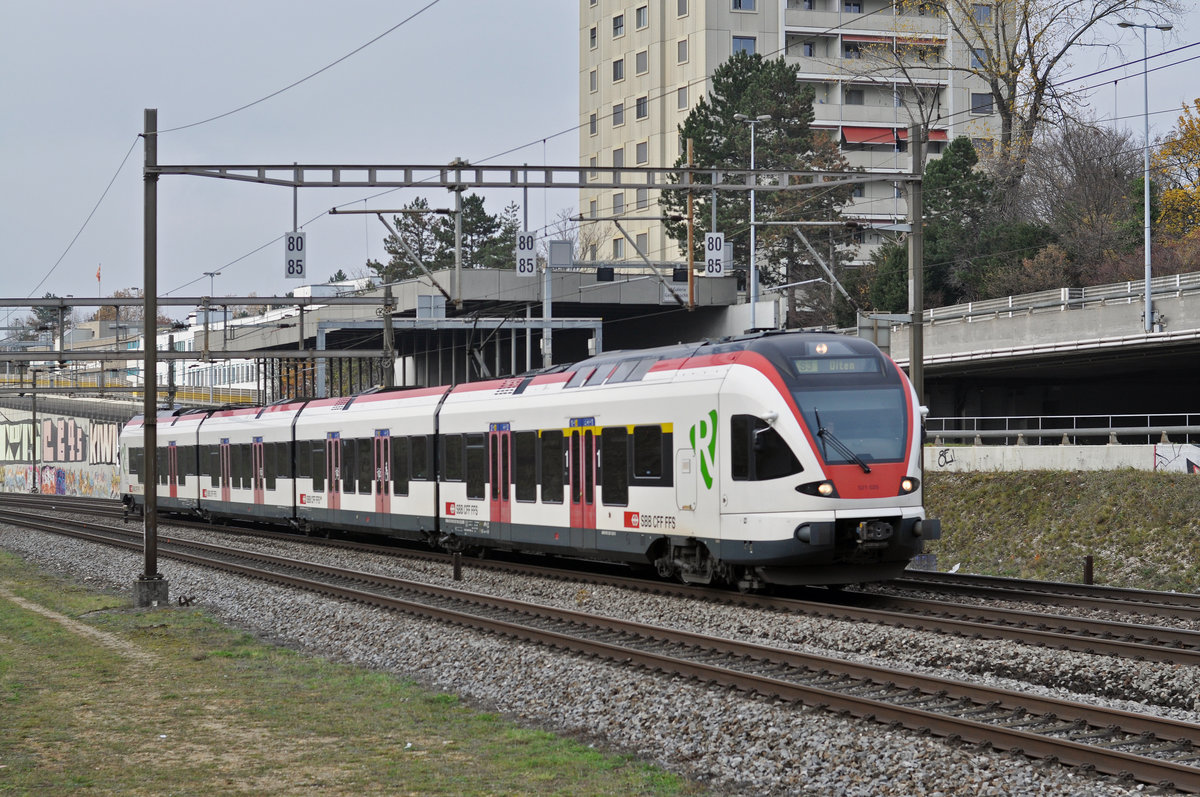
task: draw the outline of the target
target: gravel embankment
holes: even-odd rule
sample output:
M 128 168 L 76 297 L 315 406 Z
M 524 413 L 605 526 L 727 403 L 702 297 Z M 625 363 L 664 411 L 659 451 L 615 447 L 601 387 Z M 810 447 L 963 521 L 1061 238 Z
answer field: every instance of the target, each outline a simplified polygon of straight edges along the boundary
M 1121 795 L 1159 791 L 1001 753 L 983 752 L 879 725 L 744 697 L 726 690 L 638 672 L 620 666 L 217 573 L 161 559 L 172 597 L 189 596 L 225 621 L 285 645 L 366 667 L 396 672 L 530 724 L 573 735 L 637 755 L 731 793 L 850 795 Z M 1015 643 L 969 640 L 928 633 L 728 607 L 601 587 L 503 575 L 466 568 L 462 588 L 737 638 L 952 677 L 965 677 L 997 686 L 1200 722 L 1200 673 L 1191 668 L 1042 649 Z M 141 557 L 55 536 L 0 526 L 0 545 L 28 559 L 101 588 L 131 590 Z M 244 547 L 418 580 L 449 584 L 449 569 L 379 556 L 316 549 L 289 542 L 243 540 Z M 214 533 L 169 529 L 171 536 L 213 538 Z

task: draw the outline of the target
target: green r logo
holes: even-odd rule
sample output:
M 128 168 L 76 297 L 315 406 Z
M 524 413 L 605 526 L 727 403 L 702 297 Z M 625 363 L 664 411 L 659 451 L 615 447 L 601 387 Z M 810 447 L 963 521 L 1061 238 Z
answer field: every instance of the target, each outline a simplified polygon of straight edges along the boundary
M 699 455 L 701 474 L 707 489 L 711 489 L 713 484 L 713 475 L 716 469 L 715 464 L 717 433 L 717 410 L 710 410 L 707 419 L 702 419 L 690 429 L 690 440 L 693 450 Z

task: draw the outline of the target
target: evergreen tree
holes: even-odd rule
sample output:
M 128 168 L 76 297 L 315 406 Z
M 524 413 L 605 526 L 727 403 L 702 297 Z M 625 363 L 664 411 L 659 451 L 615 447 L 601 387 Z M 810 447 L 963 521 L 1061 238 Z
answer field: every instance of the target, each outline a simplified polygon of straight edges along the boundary
M 414 261 L 408 250 L 427 267 L 432 269 L 437 245 L 433 232 L 435 222 L 426 199 L 418 197 L 404 207 L 408 212 L 393 217 L 393 227 L 407 246 L 407 251 L 394 234 L 389 234 L 384 240 L 385 251 L 391 256 L 387 264 L 381 264 L 377 261 L 368 261 L 367 267 L 379 277 L 379 281 L 385 284 L 413 278 L 425 272 Z

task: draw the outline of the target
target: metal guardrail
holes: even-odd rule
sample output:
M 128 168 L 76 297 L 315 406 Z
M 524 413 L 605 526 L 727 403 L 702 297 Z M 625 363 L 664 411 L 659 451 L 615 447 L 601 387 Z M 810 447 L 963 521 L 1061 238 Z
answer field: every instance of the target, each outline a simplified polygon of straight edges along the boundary
M 973 443 L 977 445 L 1009 445 L 1016 444 L 1043 445 L 1066 444 L 1078 445 L 1109 444 L 1200 443 L 1200 414 L 1182 413 L 1178 414 L 1139 414 L 1071 416 L 1059 415 L 1026 416 L 928 417 L 925 425 L 928 440 L 936 445 L 952 442 Z

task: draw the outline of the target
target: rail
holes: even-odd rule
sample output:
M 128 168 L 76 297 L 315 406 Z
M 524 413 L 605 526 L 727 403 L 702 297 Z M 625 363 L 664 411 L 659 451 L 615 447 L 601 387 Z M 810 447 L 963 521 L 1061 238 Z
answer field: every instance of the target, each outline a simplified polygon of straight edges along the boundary
M 989 416 L 931 417 L 926 419 L 927 438 L 935 445 L 951 442 L 965 442 L 980 445 L 1050 445 L 1059 444 L 1082 445 L 1117 444 L 1200 443 L 1200 413 L 1178 413 L 1173 414 L 1067 415 Z

